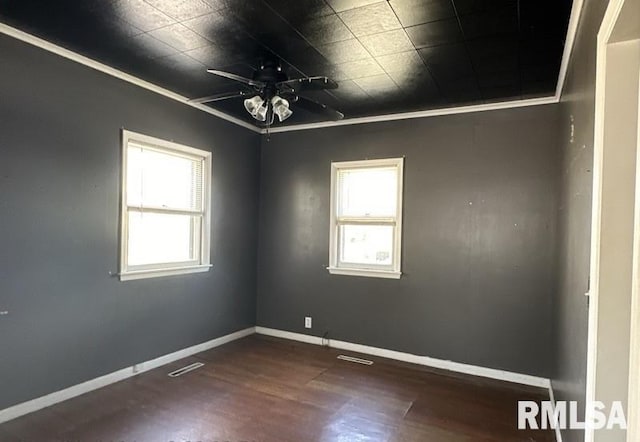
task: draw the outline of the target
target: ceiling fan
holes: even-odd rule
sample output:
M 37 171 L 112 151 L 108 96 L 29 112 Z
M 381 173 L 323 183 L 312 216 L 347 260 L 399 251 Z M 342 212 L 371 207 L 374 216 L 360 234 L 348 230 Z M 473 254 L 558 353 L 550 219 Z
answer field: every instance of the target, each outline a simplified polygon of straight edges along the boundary
M 331 108 L 326 105 L 300 95 L 309 91 L 336 89 L 339 85 L 328 77 L 320 76 L 291 79 L 290 80 L 278 61 L 267 60 L 260 63 L 259 68 L 255 70 L 251 79 L 227 72 L 211 69 L 206 70 L 212 74 L 234 80 L 244 85 L 239 91 L 229 92 L 188 100 L 195 103 L 206 103 L 235 98 L 241 98 L 245 97 L 244 106 L 247 112 L 256 120 L 270 126 L 277 116 L 279 122 L 283 122 L 293 114 L 291 104 L 323 116 L 327 119 L 336 121 L 341 119 L 345 116 L 340 112 Z

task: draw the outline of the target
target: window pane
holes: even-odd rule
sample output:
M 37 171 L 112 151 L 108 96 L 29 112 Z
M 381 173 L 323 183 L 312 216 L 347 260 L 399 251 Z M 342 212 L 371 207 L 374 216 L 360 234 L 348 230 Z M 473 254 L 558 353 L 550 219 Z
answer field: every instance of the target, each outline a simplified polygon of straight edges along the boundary
M 132 144 L 128 147 L 127 164 L 127 204 L 131 206 L 150 206 L 192 210 L 201 210 L 202 201 L 202 161 L 160 152 Z
M 393 240 L 394 230 L 393 226 L 348 225 L 343 225 L 339 227 L 340 231 L 340 254 L 339 258 L 340 262 L 345 262 L 359 264 L 388 266 L 392 265 L 393 255 Z
M 396 216 L 397 192 L 397 169 L 393 167 L 354 169 L 338 171 L 338 189 L 339 195 L 338 216 Z
M 160 263 L 172 263 L 199 260 L 199 250 L 193 244 L 199 244 L 200 218 L 186 215 L 143 213 L 131 211 L 129 215 L 128 236 L 128 265 L 133 266 Z

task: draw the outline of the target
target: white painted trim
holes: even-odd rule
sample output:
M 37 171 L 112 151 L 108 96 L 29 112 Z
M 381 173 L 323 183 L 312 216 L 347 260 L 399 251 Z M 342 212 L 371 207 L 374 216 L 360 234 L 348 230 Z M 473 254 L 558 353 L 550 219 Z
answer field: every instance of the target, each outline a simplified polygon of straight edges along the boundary
M 396 271 L 379 270 L 371 269 L 344 268 L 336 267 L 326 267 L 330 274 L 350 276 L 369 277 L 392 279 L 400 279 L 402 275 L 402 272 Z
M 555 410 L 556 404 L 553 387 L 551 383 L 549 383 L 549 389 L 548 387 L 549 395 L 549 399 L 551 403 L 554 410 Z M 558 421 L 557 420 L 555 428 L 555 432 L 556 442 L 562 442 L 562 436 L 560 426 Z
M 190 356 L 250 335 L 255 332 L 255 327 L 250 327 L 245 329 L 199 344 L 144 362 L 110 373 L 47 395 L 0 410 L 0 423 L 5 422 L 64 401 L 83 394 L 106 386 Z
M 630 342 L 629 380 L 627 420 L 628 425 L 627 432 L 627 442 L 640 441 L 640 375 L 639 371 L 640 365 L 640 174 L 636 173 L 634 231 L 633 272 L 631 313 Z M 640 92 L 638 96 L 638 106 L 639 112 L 637 125 L 638 130 L 636 140 L 636 171 L 640 171 Z M 640 91 L 640 75 L 638 76 L 639 85 L 638 90 Z
M 561 64 L 558 77 L 555 96 L 558 101 L 560 100 L 566 79 L 570 60 L 579 24 L 582 9 L 584 1 L 582 0 L 573 0 L 572 5 L 565 42 Z
M 276 133 L 341 126 L 381 122 L 420 118 L 433 117 L 486 111 L 507 109 L 541 105 L 545 105 L 558 103 L 558 99 L 555 95 L 547 97 L 484 104 L 437 109 L 381 115 L 366 117 L 351 118 L 333 122 L 322 122 L 276 127 L 271 127 L 268 133 Z M 264 129 L 260 132 L 265 135 L 268 131 Z
M 4 34 L 63 57 L 83 65 L 120 79 L 130 83 L 210 114 L 222 119 L 250 130 L 257 133 L 261 133 L 261 129 L 252 124 L 202 104 L 192 102 L 186 97 L 157 85 L 124 72 L 82 55 L 10 26 L 0 22 L 0 33 Z
M 384 158 L 352 161 L 332 162 L 331 167 L 330 190 L 330 227 L 329 264 L 327 268 L 330 274 L 398 279 L 401 277 L 402 218 L 403 208 L 403 179 L 404 157 L 398 158 Z M 357 217 L 339 216 L 338 209 L 340 202 L 340 194 L 338 186 L 338 176 L 341 171 L 346 170 L 382 168 L 395 168 L 397 173 L 396 212 L 394 216 L 384 217 Z M 339 229 L 340 224 L 351 223 L 393 226 L 393 253 L 391 266 L 360 265 L 353 263 L 341 263 L 339 256 L 339 244 L 340 240 Z
M 600 260 L 600 243 L 602 196 L 602 182 L 604 147 L 605 103 L 606 75 L 606 59 L 607 45 L 625 0 L 610 0 L 608 5 L 597 36 L 594 135 L 593 180 L 591 227 L 590 277 L 588 327 L 586 389 L 586 403 L 593 403 L 596 399 L 597 358 L 598 315 Z M 588 427 L 585 431 L 585 442 L 593 442 L 595 435 L 594 428 Z
M 120 281 L 125 281 L 177 275 L 207 272 L 212 267 L 210 261 L 211 231 L 211 215 L 212 155 L 210 151 L 198 149 L 158 138 L 122 129 L 121 151 L 120 228 L 120 254 L 119 271 Z M 162 207 L 152 208 L 143 207 L 135 208 L 128 205 L 127 188 L 127 166 L 130 145 L 163 153 L 186 158 L 190 160 L 200 162 L 202 167 L 202 181 L 201 210 L 179 210 Z M 176 263 L 156 264 L 129 267 L 128 258 L 129 237 L 128 233 L 129 225 L 128 215 L 132 211 L 141 210 L 147 210 L 155 213 L 195 215 L 201 216 L 201 224 L 196 238 L 199 248 L 198 259 L 192 261 Z
M 550 380 L 545 378 L 472 365 L 396 351 L 331 339 L 327 341 L 330 347 L 365 354 L 411 363 L 454 372 L 532 386 L 546 389 L 550 389 Z M 323 338 L 309 335 L 258 326 L 255 333 L 317 345 L 323 345 Z
M 120 281 L 127 281 L 163 277 L 208 272 L 213 265 L 209 264 L 207 265 L 200 265 L 185 267 L 181 267 L 161 269 L 143 270 L 129 271 L 119 274 Z

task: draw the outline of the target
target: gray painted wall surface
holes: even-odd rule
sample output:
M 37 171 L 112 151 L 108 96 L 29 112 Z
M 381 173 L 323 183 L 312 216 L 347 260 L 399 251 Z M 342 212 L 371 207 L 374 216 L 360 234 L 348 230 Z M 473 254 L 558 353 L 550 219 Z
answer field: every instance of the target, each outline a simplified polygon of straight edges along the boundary
M 0 409 L 192 345 L 253 325 L 255 321 L 255 273 L 258 211 L 259 135 L 204 113 L 2 35 L 0 38 L 0 310 L 10 310 L 9 316 L 0 316 Z M 213 151 L 212 271 L 201 274 L 125 282 L 109 276 L 108 271 L 117 271 L 120 149 L 120 127 Z
M 332 338 L 482 366 L 544 376 L 552 374 L 552 310 L 555 281 L 558 154 L 557 105 L 529 108 L 276 134 L 262 146 L 258 289 L 258 325 L 304 333 L 303 318 L 307 314 L 315 320 L 311 334 L 320 335 L 327 331 Z M 328 274 L 330 162 L 405 155 L 403 277 L 399 281 Z
M 587 298 L 583 295 L 588 291 L 590 264 L 590 244 L 594 124 L 595 104 L 596 38 L 608 1 L 585 0 L 580 20 L 561 103 L 561 137 L 562 167 L 560 185 L 559 228 L 559 260 L 558 295 L 556 299 L 556 365 L 552 382 L 557 400 L 579 400 L 584 408 L 585 397 L 588 326 L 588 309 Z M 584 437 L 583 431 L 563 431 L 563 441 L 582 441 Z M 570 127 L 572 117 L 575 125 L 574 137 L 571 141 Z

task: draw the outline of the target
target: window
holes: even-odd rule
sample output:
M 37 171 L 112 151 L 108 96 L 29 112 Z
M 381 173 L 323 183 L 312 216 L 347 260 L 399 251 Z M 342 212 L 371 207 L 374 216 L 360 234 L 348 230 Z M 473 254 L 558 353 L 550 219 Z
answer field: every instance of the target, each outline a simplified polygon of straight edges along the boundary
M 331 198 L 330 261 L 329 272 L 335 274 L 392 278 L 398 279 L 401 275 L 401 249 L 403 158 L 332 163 Z
M 210 267 L 209 249 L 210 245 L 210 197 L 211 153 L 128 131 L 123 131 L 123 183 L 122 187 L 120 280 L 128 280 L 208 271 Z

